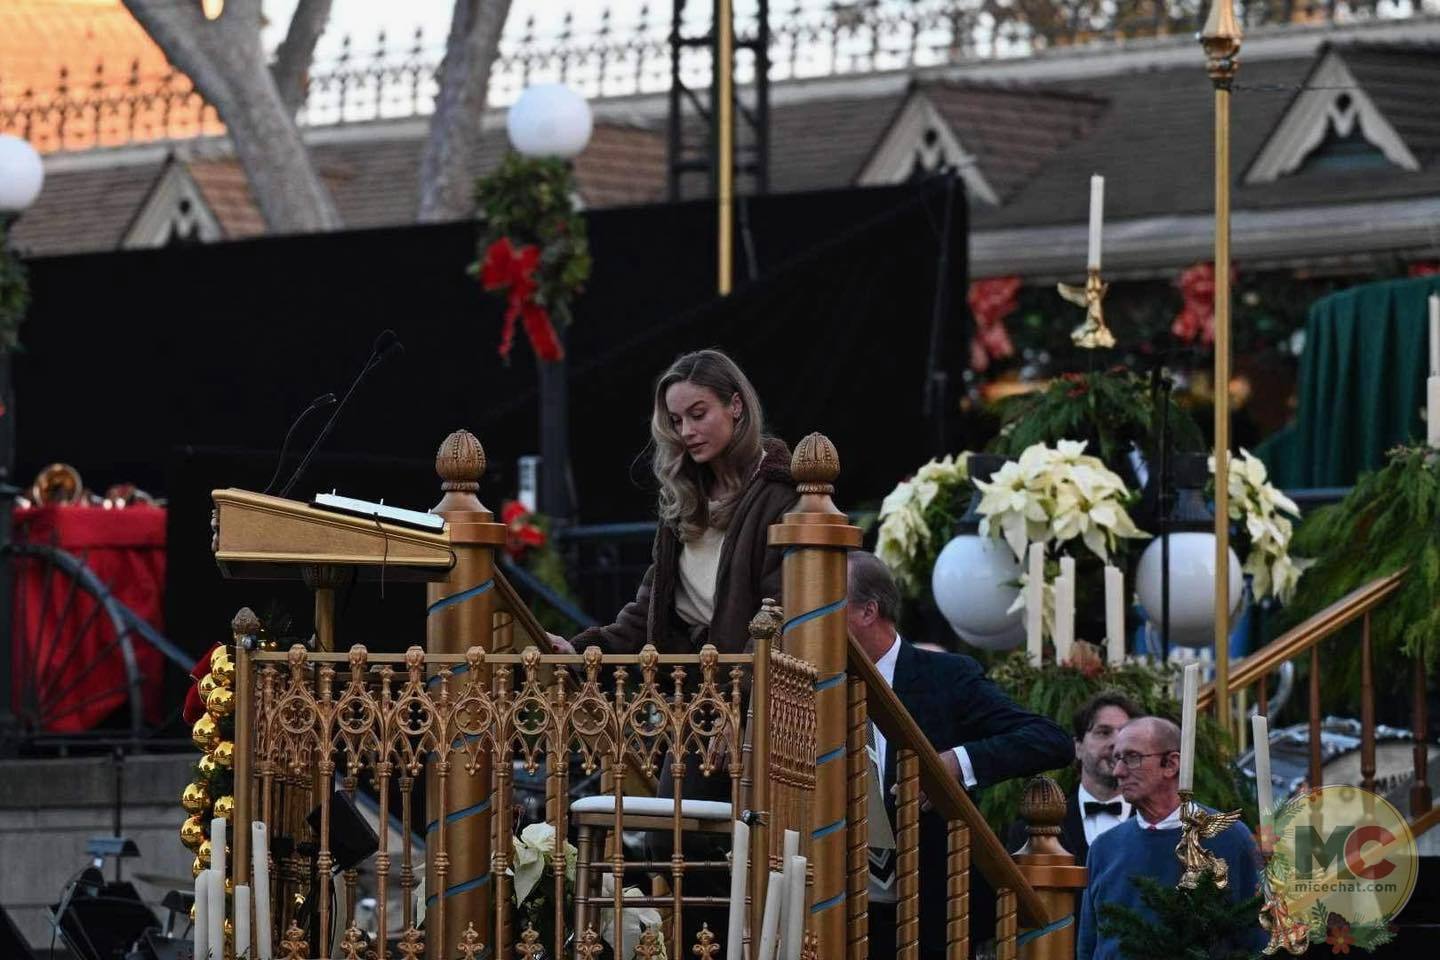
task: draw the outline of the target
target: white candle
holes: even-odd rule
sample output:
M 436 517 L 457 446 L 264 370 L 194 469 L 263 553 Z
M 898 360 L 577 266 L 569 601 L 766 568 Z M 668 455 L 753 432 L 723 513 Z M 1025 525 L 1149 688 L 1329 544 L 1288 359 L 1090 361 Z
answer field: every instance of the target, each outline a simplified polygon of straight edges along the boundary
M 223 926 L 224 922 L 224 878 L 212 867 L 205 872 L 209 874 L 206 884 L 208 905 L 207 914 L 207 943 L 211 960 L 223 960 L 224 952 Z
M 737 819 L 734 823 L 732 846 L 732 864 L 730 894 L 731 907 L 728 920 L 726 947 L 726 960 L 743 960 L 742 949 L 744 922 L 746 915 L 745 902 L 749 848 L 750 844 L 748 824 Z
M 781 872 L 784 879 L 784 891 L 781 898 L 777 946 L 781 957 L 789 957 L 789 946 L 785 939 L 790 923 L 788 911 L 789 905 L 789 896 L 788 891 L 791 881 L 789 866 L 792 857 L 797 856 L 799 852 L 799 832 L 792 830 L 785 830 L 782 839 Z
M 268 868 L 268 835 L 263 821 L 256 821 L 251 824 L 252 840 L 252 857 L 253 897 L 255 918 L 254 933 L 256 960 L 273 960 L 271 934 L 271 922 Z
M 211 949 L 217 958 L 223 955 L 223 927 L 226 916 L 225 891 L 225 879 L 227 875 L 226 850 L 227 834 L 226 830 L 227 822 L 222 818 L 217 817 L 212 819 L 210 836 L 211 850 L 211 868 L 214 874 L 210 891 L 210 907 Z
M 236 885 L 234 889 L 235 905 L 234 932 L 234 956 L 250 958 L 250 935 L 251 931 L 250 920 L 250 888 L 246 885 Z
M 1430 447 L 1440 447 L 1440 376 L 1429 376 L 1426 384 L 1427 402 L 1427 442 Z
M 1091 191 L 1090 200 L 1087 269 L 1099 271 L 1101 265 L 1101 255 L 1104 200 L 1104 177 L 1100 175 L 1092 175 L 1090 182 Z
M 778 937 L 781 905 L 784 898 L 784 878 L 781 872 L 770 871 L 762 922 L 762 929 L 759 940 L 759 949 L 755 960 L 775 960 Z
M 1262 828 L 1270 824 L 1273 797 L 1268 735 L 1268 722 L 1267 717 L 1257 714 L 1252 717 L 1252 730 L 1255 754 L 1255 763 L 1259 817 Z
M 803 942 L 806 913 L 806 882 L 807 860 L 803 855 L 788 856 L 785 862 L 786 894 L 784 945 L 784 960 L 800 960 Z
M 1124 584 L 1123 572 L 1114 565 L 1107 564 L 1104 569 L 1106 624 L 1107 650 L 1107 661 L 1111 666 L 1123 664 L 1125 653 Z
M 195 917 L 192 927 L 193 951 L 194 960 L 207 960 L 209 953 L 208 947 L 209 925 L 208 921 L 209 909 L 209 879 L 210 873 L 208 869 L 202 871 L 195 879 L 194 895 Z
M 1029 546 L 1026 592 L 1026 618 L 1027 654 L 1032 665 L 1039 666 L 1043 659 L 1044 556 L 1044 546 L 1038 542 Z
M 1185 665 L 1183 680 L 1181 746 L 1181 755 L 1178 790 L 1187 791 L 1193 790 L 1196 714 L 1197 708 L 1199 672 L 1200 666 L 1197 662 Z
M 1431 294 L 1428 299 L 1430 376 L 1440 376 L 1440 294 Z
M 1061 557 L 1060 562 L 1060 573 L 1055 585 L 1056 618 L 1055 629 L 1055 641 L 1057 662 L 1064 662 L 1070 658 L 1074 637 L 1075 607 L 1075 588 L 1076 584 L 1075 561 L 1073 557 Z

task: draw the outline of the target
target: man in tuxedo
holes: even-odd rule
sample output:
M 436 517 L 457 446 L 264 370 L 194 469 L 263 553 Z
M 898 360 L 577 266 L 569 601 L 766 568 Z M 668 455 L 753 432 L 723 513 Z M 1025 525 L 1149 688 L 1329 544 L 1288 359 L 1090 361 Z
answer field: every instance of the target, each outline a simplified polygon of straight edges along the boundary
M 1080 769 L 1080 782 L 1067 798 L 1067 807 L 1060 838 L 1062 846 L 1074 856 L 1077 865 L 1085 865 L 1090 846 L 1099 835 L 1121 823 L 1131 815 L 1133 809 L 1120 793 L 1114 770 L 1114 744 L 1120 729 L 1144 711 L 1119 691 L 1103 691 L 1089 699 L 1076 710 L 1072 722 L 1075 757 Z M 1023 821 L 1016 821 L 1010 828 L 1007 846 L 1012 853 L 1019 850 L 1028 839 Z
M 847 627 L 921 729 L 953 777 L 969 791 L 1069 764 L 1074 752 L 1068 736 L 1055 722 L 1020 708 L 986 677 L 980 664 L 968 656 L 922 650 L 901 639 L 895 625 L 900 613 L 900 592 L 889 569 L 871 554 L 854 550 L 849 557 Z M 936 812 L 926 811 L 920 822 L 920 955 L 928 959 L 945 957 L 946 893 L 946 824 Z M 872 829 L 869 929 L 871 957 L 895 956 L 895 922 L 894 851 L 878 843 Z M 871 726 L 873 770 L 884 771 L 879 779 L 887 824 L 893 830 L 895 810 L 896 757 L 879 729 Z M 995 896 L 976 869 L 971 871 L 971 943 L 979 944 L 993 937 Z

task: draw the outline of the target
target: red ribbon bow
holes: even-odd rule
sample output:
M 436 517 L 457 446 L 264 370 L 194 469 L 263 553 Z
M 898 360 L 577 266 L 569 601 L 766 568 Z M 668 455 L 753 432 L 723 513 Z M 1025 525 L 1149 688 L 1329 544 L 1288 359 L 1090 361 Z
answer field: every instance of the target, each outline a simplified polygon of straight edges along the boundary
M 508 362 L 514 336 L 516 318 L 521 319 L 528 337 L 539 359 L 548 362 L 563 360 L 564 352 L 548 311 L 534 299 L 539 286 L 535 278 L 541 255 L 540 247 L 528 243 L 517 250 L 508 237 L 503 237 L 490 245 L 486 252 L 480 275 L 482 286 L 488 291 L 506 291 L 507 304 L 498 351 L 501 358 Z
M 1021 287 L 1021 278 L 1012 276 L 979 280 L 971 283 L 967 298 L 975 323 L 975 331 L 971 341 L 971 368 L 980 373 L 988 369 L 991 360 L 1008 358 L 1014 355 L 1014 346 L 1002 321 L 1018 308 L 1017 295 Z
M 1182 309 L 1172 324 L 1172 334 L 1183 342 L 1193 344 L 1198 340 L 1205 346 L 1212 346 L 1214 339 L 1215 271 L 1213 262 L 1203 262 L 1191 266 L 1181 274 L 1178 283 L 1183 299 Z M 1232 282 L 1235 275 L 1232 267 Z
M 514 560 L 519 560 L 527 550 L 545 546 L 546 536 L 542 529 L 528 520 L 531 514 L 519 501 L 512 500 L 502 503 L 501 520 L 506 526 L 506 550 Z
M 182 709 L 182 717 L 187 724 L 193 724 L 201 718 L 206 712 L 206 706 L 199 693 L 198 686 L 198 681 L 210 673 L 212 657 L 223 645 L 217 644 L 205 653 L 191 670 L 190 675 L 192 682 L 187 692 Z

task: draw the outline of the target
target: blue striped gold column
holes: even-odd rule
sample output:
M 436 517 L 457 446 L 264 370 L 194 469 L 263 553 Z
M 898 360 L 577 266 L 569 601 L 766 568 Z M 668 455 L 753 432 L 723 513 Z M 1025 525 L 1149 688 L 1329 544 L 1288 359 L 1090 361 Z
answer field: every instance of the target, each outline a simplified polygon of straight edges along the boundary
M 832 504 L 833 483 L 839 472 L 838 456 L 828 438 L 812 433 L 796 446 L 791 469 L 801 497 L 796 509 L 770 529 L 769 544 L 784 547 L 782 605 L 786 613 L 781 650 L 816 667 L 816 786 L 804 842 L 813 870 L 809 927 L 816 932 L 820 957 L 844 957 L 846 941 L 846 774 L 847 712 L 846 663 L 848 643 L 845 620 L 847 577 L 846 550 L 860 546 L 861 532 Z
M 505 542 L 505 529 L 475 496 L 485 465 L 484 450 L 471 434 L 460 430 L 446 438 L 436 458 L 444 495 L 432 512 L 445 518 L 455 560 L 446 580 L 427 584 L 427 653 L 465 653 L 471 646 L 493 651 L 492 624 L 496 596 L 492 550 Z M 443 917 L 444 944 L 438 936 L 427 937 L 427 958 L 444 958 L 465 926 L 472 922 L 483 943 L 491 943 L 494 911 L 490 896 L 491 766 L 487 759 L 471 776 L 460 763 L 453 763 L 445 788 L 445 843 L 448 865 L 442 891 L 427 855 L 426 917 Z M 471 680 L 489 685 L 490 669 L 482 662 L 473 678 L 466 663 L 452 667 L 451 695 L 458 698 Z M 433 776 L 427 782 L 427 844 L 438 839 L 439 787 Z M 436 929 L 437 923 L 427 918 L 427 928 Z

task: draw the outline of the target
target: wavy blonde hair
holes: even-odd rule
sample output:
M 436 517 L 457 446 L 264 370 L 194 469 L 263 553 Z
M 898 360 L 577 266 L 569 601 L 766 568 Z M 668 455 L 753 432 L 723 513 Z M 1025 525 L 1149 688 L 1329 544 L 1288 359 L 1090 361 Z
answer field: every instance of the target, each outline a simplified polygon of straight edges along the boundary
M 720 456 L 733 459 L 745 478 L 763 455 L 764 419 L 759 397 L 749 379 L 732 359 L 719 350 L 705 349 L 682 355 L 656 380 L 651 428 L 653 447 L 652 468 L 659 486 L 658 508 L 659 520 L 676 526 L 682 542 L 698 538 L 708 526 L 727 527 L 738 496 L 711 509 L 709 493 L 715 477 L 711 469 L 692 460 L 671 420 L 664 396 L 672 385 L 686 382 L 708 389 L 724 404 L 739 395 L 742 409 L 729 444 Z

